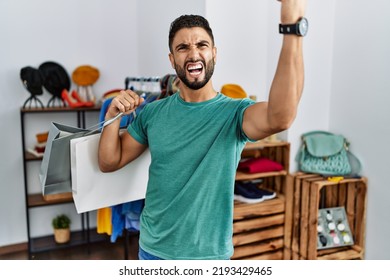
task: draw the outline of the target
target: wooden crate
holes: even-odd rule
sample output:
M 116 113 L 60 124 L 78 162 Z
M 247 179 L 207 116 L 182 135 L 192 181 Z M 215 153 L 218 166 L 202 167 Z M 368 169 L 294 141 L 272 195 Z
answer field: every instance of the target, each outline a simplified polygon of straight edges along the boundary
M 323 177 L 315 174 L 296 173 L 287 176 L 286 209 L 286 217 L 284 239 L 284 259 L 364 259 L 364 253 L 365 225 L 366 209 L 367 178 L 345 179 L 339 182 L 330 181 Z M 354 245 L 336 248 L 321 250 L 317 250 L 317 236 L 318 208 L 345 207 L 350 227 L 354 240 Z
M 248 204 L 235 202 L 234 212 L 233 235 L 234 254 L 231 259 L 239 259 L 252 260 L 259 259 L 272 260 L 283 259 L 285 211 L 285 201 L 286 179 L 289 169 L 289 163 L 290 143 L 281 141 L 277 142 L 258 141 L 254 143 L 247 143 L 241 156 L 243 158 L 250 158 L 265 157 L 281 164 L 285 168 L 280 171 L 249 174 L 241 171 L 237 171 L 236 180 L 241 181 L 259 179 L 263 180 L 261 187 L 277 193 L 277 197 L 273 199 L 253 204 Z
M 298 173 L 293 175 L 288 175 L 286 179 L 286 217 L 285 222 L 284 245 L 284 259 L 299 259 L 299 247 L 300 241 L 301 223 L 301 195 L 302 183 L 305 179 L 316 180 L 320 180 L 324 179 L 320 176 L 312 174 Z M 304 193 L 304 195 L 308 195 Z
M 285 200 L 283 195 L 280 195 L 273 199 L 254 204 L 248 204 L 236 202 L 235 204 L 233 230 L 233 236 L 234 254 L 231 259 L 243 259 L 247 260 L 262 259 L 283 259 L 283 243 L 285 211 Z
M 285 168 L 280 171 L 259 173 L 251 174 L 245 173 L 241 171 L 237 171 L 236 180 L 245 180 L 262 179 L 263 181 L 262 187 L 276 192 L 281 194 L 285 194 L 286 178 L 287 173 L 288 175 L 289 168 L 290 143 L 286 142 L 268 142 L 263 140 L 252 143 L 251 142 L 247 143 L 242 153 L 241 158 L 265 157 L 269 159 L 278 162 Z

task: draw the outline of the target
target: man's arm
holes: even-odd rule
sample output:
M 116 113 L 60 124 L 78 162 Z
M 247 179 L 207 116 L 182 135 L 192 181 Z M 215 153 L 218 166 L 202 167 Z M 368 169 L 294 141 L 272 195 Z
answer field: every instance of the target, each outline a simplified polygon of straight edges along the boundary
M 125 132 L 121 134 L 119 133 L 120 125 L 120 119 L 119 119 L 104 128 L 100 138 L 98 153 L 99 168 L 103 172 L 111 172 L 119 169 L 139 156 L 146 150 L 147 146 L 139 143 L 129 133 Z M 144 100 L 132 91 L 126 90 L 128 91 L 121 91 L 120 95 L 114 98 L 110 105 L 105 118 L 107 120 L 116 116 L 119 112 L 123 112 L 125 114 L 131 114 Z
M 255 140 L 262 139 L 273 134 L 289 128 L 295 118 L 297 111 L 297 107 L 303 90 L 304 76 L 304 69 L 302 49 L 302 44 L 303 38 L 295 35 L 284 35 L 279 59 L 274 79 L 271 86 L 268 102 L 259 102 L 247 108 L 244 114 L 243 129 L 248 137 Z M 296 23 L 304 14 L 306 4 L 306 0 L 281 0 L 281 23 L 286 24 Z

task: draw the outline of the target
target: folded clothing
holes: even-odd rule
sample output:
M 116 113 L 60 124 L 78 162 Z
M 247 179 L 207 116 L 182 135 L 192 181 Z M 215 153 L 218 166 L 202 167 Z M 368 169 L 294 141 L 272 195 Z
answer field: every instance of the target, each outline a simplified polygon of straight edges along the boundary
M 35 146 L 35 151 L 39 153 L 42 153 L 43 154 L 45 150 L 46 146 L 47 143 L 45 142 L 41 143 L 37 143 Z
M 253 158 L 246 160 L 241 161 L 238 166 L 238 169 L 245 172 L 250 173 L 255 173 L 268 172 L 279 171 L 283 170 L 283 166 L 277 162 L 274 161 L 264 157 L 259 157 L 261 158 Z

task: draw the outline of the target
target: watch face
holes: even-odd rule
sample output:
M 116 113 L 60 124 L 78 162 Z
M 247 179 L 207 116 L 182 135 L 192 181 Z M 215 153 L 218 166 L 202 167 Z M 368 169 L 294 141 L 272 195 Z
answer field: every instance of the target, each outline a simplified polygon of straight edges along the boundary
M 305 36 L 307 34 L 308 30 L 308 20 L 306 18 L 302 18 L 298 25 L 299 33 L 301 36 Z

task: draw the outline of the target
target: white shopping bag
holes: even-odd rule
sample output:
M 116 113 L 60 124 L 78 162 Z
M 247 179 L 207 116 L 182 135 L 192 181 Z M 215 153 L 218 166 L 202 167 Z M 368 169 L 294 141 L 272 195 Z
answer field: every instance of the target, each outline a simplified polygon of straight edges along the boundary
M 145 198 L 148 176 L 148 171 L 151 159 L 149 150 L 147 150 L 138 158 L 121 169 L 110 173 L 105 173 L 101 172 L 98 166 L 98 148 L 100 133 L 71 140 L 71 166 L 72 192 L 77 212 L 81 213 Z

